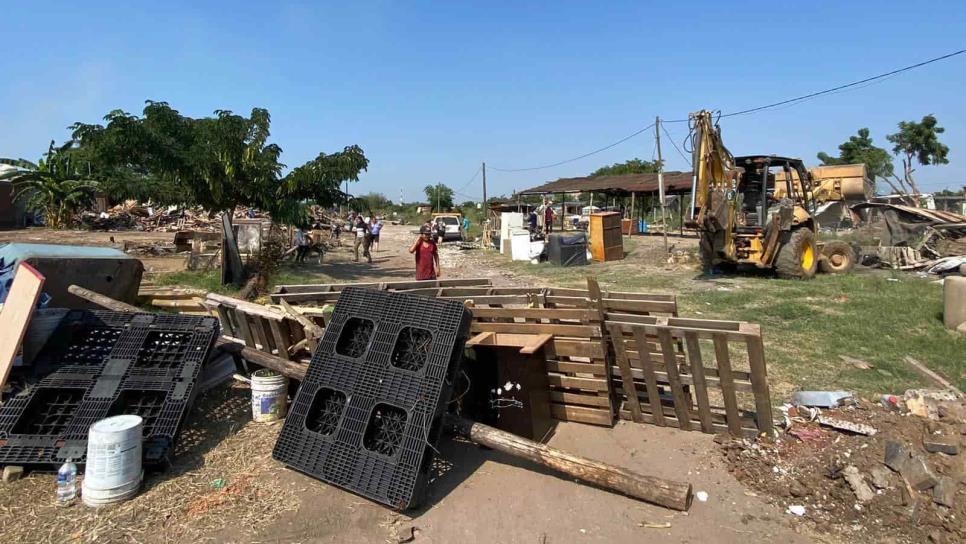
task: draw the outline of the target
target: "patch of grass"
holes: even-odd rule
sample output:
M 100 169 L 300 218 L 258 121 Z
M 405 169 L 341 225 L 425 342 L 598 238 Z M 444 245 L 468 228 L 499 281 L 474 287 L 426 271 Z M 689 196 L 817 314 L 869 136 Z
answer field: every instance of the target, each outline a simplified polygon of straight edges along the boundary
M 679 298 L 684 316 L 700 314 L 706 317 L 754 322 L 761 324 L 767 348 L 766 355 L 774 376 L 799 388 L 817 389 L 846 388 L 868 393 L 901 391 L 909 387 L 925 385 L 902 359 L 911 355 L 960 386 L 965 386 L 966 339 L 945 329 L 942 323 L 941 287 L 924 280 L 908 276 L 896 278 L 870 274 L 847 275 L 821 275 L 810 281 L 803 282 L 751 277 L 733 278 L 737 281 L 730 291 L 708 290 L 685 293 Z M 859 358 L 875 365 L 873 370 L 859 370 L 840 360 L 839 354 Z

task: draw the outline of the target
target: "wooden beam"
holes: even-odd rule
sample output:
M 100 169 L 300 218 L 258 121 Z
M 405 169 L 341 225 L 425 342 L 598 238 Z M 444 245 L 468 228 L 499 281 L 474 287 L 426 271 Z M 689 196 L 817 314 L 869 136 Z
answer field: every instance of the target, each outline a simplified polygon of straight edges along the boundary
M 42 290 L 45 280 L 44 276 L 25 262 L 20 262 L 18 266 L 10 289 L 0 312 L 0 393 L 2 391 L 28 328 Z
M 456 416 L 446 416 L 447 425 L 454 427 L 459 434 L 476 443 L 515 457 L 522 458 L 551 469 L 581 481 L 634 498 L 675 510 L 688 511 L 692 498 L 692 488 L 690 484 L 641 474 L 622 468 L 577 456 L 525 438 Z

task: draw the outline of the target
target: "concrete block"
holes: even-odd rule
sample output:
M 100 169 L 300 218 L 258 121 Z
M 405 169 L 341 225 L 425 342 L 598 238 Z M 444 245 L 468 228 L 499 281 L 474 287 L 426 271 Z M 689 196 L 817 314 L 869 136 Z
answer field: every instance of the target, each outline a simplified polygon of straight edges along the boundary
M 933 500 L 937 503 L 951 508 L 954 504 L 955 496 L 957 488 L 957 483 L 954 478 L 943 476 L 933 489 Z
M 11 465 L 9 466 L 5 466 L 2 473 L 2 481 L 6 483 L 12 482 L 20 479 L 23 474 L 24 470 L 22 466 L 15 466 Z
M 870 470 L 870 478 L 872 485 L 879 489 L 884 489 L 889 487 L 892 474 L 889 469 L 881 465 L 877 465 Z
M 945 326 L 950 329 L 956 330 L 961 324 L 966 323 L 966 277 L 960 276 L 949 276 L 944 279 L 944 314 L 943 312 Z
M 959 452 L 959 441 L 958 437 L 930 436 L 923 440 L 924 449 L 931 453 L 944 453 L 950 455 L 957 455 Z
M 894 441 L 887 441 L 885 448 L 884 464 L 896 472 L 900 472 L 910 458 L 910 451 L 899 443 Z
M 937 485 L 940 479 L 935 475 L 922 458 L 913 455 L 905 464 L 900 473 L 905 480 L 915 489 L 919 491 L 924 491 Z

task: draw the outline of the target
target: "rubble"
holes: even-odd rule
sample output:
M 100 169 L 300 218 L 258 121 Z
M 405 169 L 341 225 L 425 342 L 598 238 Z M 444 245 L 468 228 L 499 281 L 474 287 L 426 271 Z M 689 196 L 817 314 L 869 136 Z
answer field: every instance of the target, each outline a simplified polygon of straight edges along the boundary
M 856 497 L 860 502 L 865 503 L 871 501 L 875 496 L 875 494 L 863 476 L 855 465 L 849 465 L 843 469 L 842 473 L 844 478 L 855 493 Z
M 942 453 L 950 455 L 957 455 L 959 452 L 959 441 L 957 438 L 949 437 L 929 437 L 923 440 L 923 445 L 926 450 L 931 453 Z

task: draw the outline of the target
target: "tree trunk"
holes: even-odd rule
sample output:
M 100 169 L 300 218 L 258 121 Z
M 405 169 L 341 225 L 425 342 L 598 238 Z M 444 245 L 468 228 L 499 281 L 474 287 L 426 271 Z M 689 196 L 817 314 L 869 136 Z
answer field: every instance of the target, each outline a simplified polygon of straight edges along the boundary
M 450 414 L 446 418 L 446 423 L 455 427 L 459 434 L 476 443 L 516 457 L 522 458 L 553 469 L 583 482 L 648 502 L 676 510 L 688 511 L 692 498 L 692 486 L 688 483 L 639 474 L 633 471 L 595 461 L 567 453 L 537 442 Z

